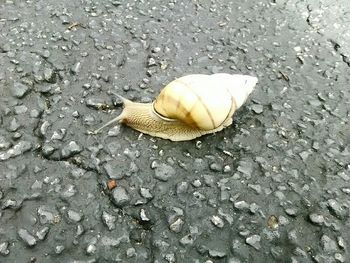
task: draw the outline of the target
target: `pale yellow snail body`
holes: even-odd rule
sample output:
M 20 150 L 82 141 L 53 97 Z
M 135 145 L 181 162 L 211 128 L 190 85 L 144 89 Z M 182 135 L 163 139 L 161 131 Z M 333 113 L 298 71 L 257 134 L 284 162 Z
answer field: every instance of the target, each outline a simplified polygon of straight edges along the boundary
M 103 128 L 117 121 L 125 124 L 143 133 L 158 137 L 175 141 L 184 141 L 193 139 L 206 134 L 217 132 L 232 124 L 232 117 L 235 111 L 245 102 L 249 95 L 253 90 L 257 82 L 257 78 L 245 75 L 234 75 L 223 73 L 210 75 L 196 74 L 181 77 L 171 82 L 161 91 L 159 95 L 153 103 L 136 103 L 121 97 L 124 104 L 124 109 L 120 115 L 94 132 L 97 133 Z

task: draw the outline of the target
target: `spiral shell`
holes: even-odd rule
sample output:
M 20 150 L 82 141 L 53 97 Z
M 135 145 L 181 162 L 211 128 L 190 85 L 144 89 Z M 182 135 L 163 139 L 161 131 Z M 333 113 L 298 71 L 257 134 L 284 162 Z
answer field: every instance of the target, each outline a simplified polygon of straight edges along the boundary
M 207 75 L 197 74 L 184 76 L 169 83 L 160 93 L 153 105 L 155 112 L 162 117 L 181 121 L 192 127 L 204 130 L 211 130 L 216 128 L 223 124 L 227 119 L 232 117 L 233 113 L 241 106 L 251 92 L 253 87 L 245 89 L 244 85 L 249 79 L 256 82 L 256 78 L 248 76 L 236 75 L 221 73 L 222 74 Z

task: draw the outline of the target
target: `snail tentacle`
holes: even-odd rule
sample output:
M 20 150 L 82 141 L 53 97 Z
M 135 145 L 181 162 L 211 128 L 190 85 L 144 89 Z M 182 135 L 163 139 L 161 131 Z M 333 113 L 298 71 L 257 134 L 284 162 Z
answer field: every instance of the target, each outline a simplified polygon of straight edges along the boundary
M 119 121 L 122 120 L 123 116 L 119 115 L 119 116 L 113 119 L 105 124 L 99 128 L 93 131 L 90 132 L 93 134 L 97 134 L 103 129 L 108 126 L 109 126 L 114 123 Z
M 93 134 L 95 135 L 100 132 L 100 131 L 106 127 L 111 125 L 112 124 L 117 122 L 121 122 L 123 119 L 125 114 L 124 111 L 120 114 L 120 115 L 113 119 L 108 122 L 99 128 L 93 131 L 88 131 L 89 134 Z M 118 96 L 121 99 L 124 106 L 124 108 L 128 106 L 126 105 L 132 105 L 133 103 L 133 102 L 127 99 L 120 95 L 116 94 L 114 95 Z

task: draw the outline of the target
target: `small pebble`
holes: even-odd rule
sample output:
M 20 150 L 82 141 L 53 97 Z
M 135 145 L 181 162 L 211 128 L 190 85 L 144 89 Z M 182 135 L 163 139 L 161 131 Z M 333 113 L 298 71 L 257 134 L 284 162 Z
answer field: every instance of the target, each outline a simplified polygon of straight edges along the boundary
M 147 214 L 147 211 L 146 210 L 142 208 L 140 211 L 140 217 L 143 222 L 149 222 L 150 220 L 150 219 Z
M 7 242 L 4 242 L 0 243 L 0 255 L 5 256 L 9 254 L 10 252 L 8 248 L 9 247 L 9 243 Z
M 169 165 L 165 164 L 159 164 L 155 169 L 155 178 L 156 178 L 161 181 L 168 181 L 171 177 L 175 176 L 176 172 L 175 172 L 174 168 Z
M 335 252 L 334 257 L 337 261 L 337 262 L 341 262 L 341 263 L 345 262 L 345 260 L 344 256 L 340 253 L 336 253 Z
M 253 171 L 252 163 L 247 161 L 241 161 L 240 160 L 239 165 L 237 168 L 238 171 L 247 176 L 247 178 L 251 178 L 251 175 Z
M 211 221 L 216 227 L 220 228 L 223 228 L 224 224 L 224 222 L 219 216 L 214 215 L 211 217 Z
M 230 166 L 229 165 L 225 165 L 223 171 L 225 173 L 230 173 L 232 170 Z
M 188 190 L 189 185 L 188 184 L 187 182 L 181 182 L 179 183 L 178 183 L 176 187 L 176 191 L 177 195 L 180 195 L 187 192 Z
M 75 185 L 69 184 L 67 184 L 64 188 L 61 193 L 61 197 L 66 198 L 72 197 L 73 196 L 77 193 L 77 189 L 76 189 Z
M 185 246 L 188 245 L 192 245 L 194 243 L 194 239 L 192 235 L 190 234 L 188 234 L 181 238 L 179 242 L 183 245 Z
M 165 260 L 169 263 L 176 263 L 176 261 L 175 254 L 173 253 L 169 254 L 166 254 L 164 258 L 165 258 Z
M 16 106 L 15 109 L 15 113 L 16 115 L 20 115 L 26 113 L 28 109 L 25 105 L 19 105 L 21 106 Z
M 347 217 L 348 212 L 342 206 L 338 201 L 334 199 L 329 199 L 327 203 L 329 209 L 331 213 L 339 219 L 341 220 Z
M 77 212 L 72 210 L 68 210 L 67 214 L 69 219 L 73 222 L 77 223 L 78 222 L 82 220 L 82 216 L 81 214 Z
M 209 249 L 208 253 L 210 254 L 208 255 L 214 258 L 223 258 L 227 255 L 226 252 L 214 249 Z
M 255 104 L 251 107 L 253 111 L 257 114 L 261 114 L 263 111 L 263 106 L 258 104 Z
M 16 118 L 13 118 L 10 123 L 9 127 L 8 128 L 9 131 L 14 132 L 18 130 L 21 126 Z
M 25 229 L 19 229 L 18 232 L 19 237 L 21 238 L 24 243 L 26 243 L 26 245 L 31 246 L 35 246 L 37 242 L 33 235 L 32 235 Z
M 310 100 L 308 101 L 310 105 L 314 107 L 318 107 L 322 105 L 322 103 L 318 100 Z
M 128 205 L 129 201 L 130 203 L 130 198 L 128 193 L 124 187 L 120 186 L 113 189 L 112 194 L 112 200 L 114 204 L 118 207 L 122 207 Z
M 45 120 L 40 126 L 39 133 L 40 131 L 40 135 L 45 137 L 48 129 L 51 125 L 51 123 L 49 121 Z
M 0 135 L 0 151 L 3 150 L 4 150 L 8 149 L 11 145 L 12 144 L 8 141 L 7 141 L 5 137 Z
M 98 110 L 102 108 L 106 105 L 106 103 L 103 99 L 99 98 L 88 98 L 86 101 L 86 106 L 87 106 L 94 109 Z
M 44 183 L 37 181 L 39 180 L 34 180 L 36 181 L 32 184 L 31 188 L 32 190 L 41 189 L 43 184 Z
M 324 223 L 324 219 L 323 215 L 318 214 L 314 213 L 313 213 L 309 215 L 309 218 L 311 222 L 317 225 L 322 225 Z
M 47 144 L 45 144 L 42 148 L 42 152 L 43 156 L 48 157 L 53 154 L 53 153 L 56 149 L 53 147 Z
M 41 224 L 52 223 L 54 220 L 55 215 L 54 214 L 48 207 L 44 206 L 40 206 L 37 211 L 39 218 Z
M 72 117 L 76 118 L 80 117 L 80 115 L 78 111 L 73 111 L 72 113 Z
M 153 196 L 150 191 L 150 189 L 141 187 L 140 190 L 140 195 L 144 198 L 148 199 L 152 199 L 153 197 Z
M 249 208 L 249 204 L 247 202 L 243 201 L 238 201 L 234 203 L 234 207 L 240 210 L 247 209 Z
M 86 253 L 89 255 L 92 255 L 96 253 L 97 249 L 96 245 L 94 244 L 89 244 L 86 249 Z
M 115 137 L 119 135 L 120 133 L 121 126 L 119 125 L 117 125 L 108 130 L 107 135 L 110 137 Z
M 79 153 L 83 150 L 81 146 L 79 145 L 74 141 L 70 141 L 68 145 L 64 146 L 61 151 L 61 155 L 63 159 L 69 158 Z
M 260 207 L 255 203 L 251 203 L 249 206 L 249 208 L 250 212 L 254 214 L 259 211 Z
M 80 224 L 78 224 L 76 230 L 76 237 L 78 237 L 82 235 L 85 231 L 84 227 Z
M 227 263 L 242 263 L 242 261 L 235 257 L 232 257 L 228 259 Z
M 2 209 L 11 208 L 17 208 L 17 204 L 18 205 L 16 200 L 10 199 L 5 200 L 2 204 L 2 208 L 1 206 Z
M 212 171 L 217 172 L 221 172 L 223 169 L 222 165 L 219 164 L 219 163 L 213 162 L 215 163 L 211 163 L 209 167 Z
M 257 250 L 259 250 L 261 247 L 260 243 L 261 237 L 258 235 L 253 235 L 246 238 L 246 243 L 251 246 L 253 247 Z
M 63 251 L 65 247 L 62 245 L 57 245 L 55 248 L 55 253 L 57 254 L 61 254 Z
M 50 229 L 48 229 L 50 228 L 46 226 L 44 227 L 40 230 L 36 232 L 36 235 L 39 240 L 44 240 L 46 237 Z
M 278 218 L 274 215 L 271 215 L 268 219 L 267 224 L 269 228 L 273 229 L 277 229 L 278 227 L 279 222 Z
M 248 184 L 248 187 L 254 190 L 256 190 L 254 191 L 258 194 L 261 194 L 262 190 L 261 191 L 261 186 L 259 185 L 252 184 Z
M 30 88 L 24 84 L 23 84 L 19 82 L 14 82 L 13 87 L 12 85 L 11 91 L 13 96 L 20 99 L 22 98 L 29 92 Z
M 130 258 L 136 256 L 136 252 L 135 248 L 128 248 L 126 252 L 127 258 Z
M 296 216 L 298 211 L 297 210 L 296 208 L 288 208 L 286 209 L 285 210 L 286 214 L 290 215 L 291 216 Z
M 47 82 L 54 83 L 55 81 L 55 75 L 53 69 L 49 68 L 45 68 L 44 71 L 44 78 Z
M 206 174 L 204 175 L 203 176 L 205 185 L 213 187 L 215 184 L 215 176 L 210 175 Z
M 105 211 L 103 211 L 102 215 L 102 219 L 103 223 L 107 226 L 109 230 L 111 230 L 115 229 L 115 225 L 116 217 L 110 214 Z
M 81 62 L 76 62 L 71 68 L 71 72 L 75 75 L 77 75 L 80 71 L 81 66 Z
M 347 248 L 345 246 L 345 239 L 344 241 L 343 237 L 339 236 L 337 239 L 339 247 L 343 249 Z
M 328 236 L 327 235 L 323 235 L 321 238 L 321 243 L 322 247 L 325 252 L 334 252 L 338 250 L 337 247 L 337 243 Z
M 177 218 L 174 222 L 169 225 L 170 230 L 171 230 L 176 233 L 177 233 L 181 232 L 183 224 L 184 224 L 184 222 L 182 218 Z
M 148 59 L 147 66 L 149 67 L 156 66 L 157 65 L 155 59 L 151 57 Z
M 292 230 L 288 232 L 288 238 L 293 244 L 297 244 L 298 243 L 298 239 L 297 232 L 295 229 L 292 229 Z
M 116 162 L 107 162 L 103 167 L 105 170 L 109 178 L 114 179 L 122 179 L 124 176 L 124 174 L 120 168 L 118 170 L 119 164 Z
M 201 186 L 202 184 L 200 180 L 198 179 L 197 179 L 193 181 L 192 184 L 195 188 L 197 188 Z

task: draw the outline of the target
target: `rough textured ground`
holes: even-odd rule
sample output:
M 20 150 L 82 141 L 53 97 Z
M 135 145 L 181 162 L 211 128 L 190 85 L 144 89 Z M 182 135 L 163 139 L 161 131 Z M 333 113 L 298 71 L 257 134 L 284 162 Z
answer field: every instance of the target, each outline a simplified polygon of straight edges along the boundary
M 289 262 L 350 262 L 350 234 L 349 225 L 350 189 L 350 30 L 350 2 L 346 0 L 178 1 L 102 1 L 47 1 L 8 1 L 0 1 L 0 258 L 0 262 Z M 216 72 L 241 73 L 259 76 L 259 83 L 247 103 L 235 116 L 234 125 L 217 134 L 205 136 L 195 141 L 176 143 L 146 136 L 121 125 L 97 136 L 87 135 L 86 130 L 96 128 L 119 113 L 121 104 L 115 93 L 137 101 L 151 101 L 165 84 L 177 77 L 192 73 L 212 73 Z M 114 181 L 118 185 L 112 191 L 106 186 Z

